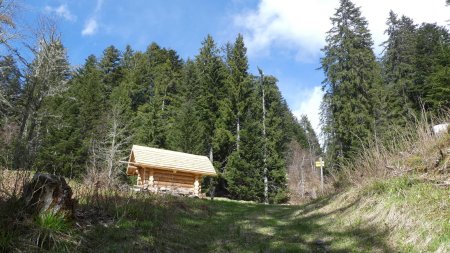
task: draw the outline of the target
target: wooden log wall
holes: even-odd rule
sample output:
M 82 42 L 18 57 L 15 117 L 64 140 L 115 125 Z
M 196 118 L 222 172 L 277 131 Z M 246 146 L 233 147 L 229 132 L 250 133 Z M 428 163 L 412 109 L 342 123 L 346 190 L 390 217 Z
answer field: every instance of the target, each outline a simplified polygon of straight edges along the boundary
M 176 188 L 182 188 L 191 191 L 198 196 L 201 191 L 201 176 L 190 173 L 183 172 L 177 171 L 164 170 L 148 168 L 138 168 L 138 185 L 158 188 L 163 187 L 175 189 Z

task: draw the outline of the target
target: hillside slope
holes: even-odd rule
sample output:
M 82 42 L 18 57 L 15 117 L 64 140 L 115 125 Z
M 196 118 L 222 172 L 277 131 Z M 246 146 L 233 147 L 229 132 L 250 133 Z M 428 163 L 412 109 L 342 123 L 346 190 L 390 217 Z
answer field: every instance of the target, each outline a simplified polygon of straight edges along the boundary
M 448 190 L 415 180 L 403 177 L 378 183 L 359 189 L 353 189 L 299 206 L 271 205 L 219 200 L 212 201 L 208 200 L 184 199 L 169 197 L 137 197 L 122 203 L 115 198 L 119 215 L 107 212 L 100 216 L 107 218 L 91 227 L 85 225 L 79 231 L 85 243 L 80 247 L 86 251 L 96 248 L 103 252 L 139 252 L 149 250 L 159 252 L 400 252 L 448 252 L 450 240 L 449 220 L 450 214 Z

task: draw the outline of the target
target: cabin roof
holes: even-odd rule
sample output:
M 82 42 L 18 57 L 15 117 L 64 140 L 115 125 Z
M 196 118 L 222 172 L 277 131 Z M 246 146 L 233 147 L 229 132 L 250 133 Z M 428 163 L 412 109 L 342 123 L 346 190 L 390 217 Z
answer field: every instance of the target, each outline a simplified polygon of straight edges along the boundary
M 216 176 L 217 174 L 211 162 L 207 157 L 180 152 L 148 147 L 136 145 L 133 145 L 130 156 L 127 169 L 127 174 L 132 175 L 136 173 L 137 167 L 146 167 L 158 169 L 171 170 L 186 172 L 203 175 L 207 175 Z

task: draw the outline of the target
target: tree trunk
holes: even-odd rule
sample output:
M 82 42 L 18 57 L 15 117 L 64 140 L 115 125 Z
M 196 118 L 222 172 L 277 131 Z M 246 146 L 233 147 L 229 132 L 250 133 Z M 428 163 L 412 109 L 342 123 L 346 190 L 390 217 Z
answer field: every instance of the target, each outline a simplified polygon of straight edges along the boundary
M 240 120 L 238 115 L 237 119 L 236 126 L 237 139 L 236 137 L 236 147 L 237 151 L 239 151 L 240 137 Z
M 54 214 L 62 212 L 69 216 L 73 215 L 74 203 L 72 199 L 72 190 L 65 181 L 64 177 L 55 175 L 36 173 L 30 183 L 26 184 L 23 191 L 22 198 L 25 202 L 28 213 L 35 214 L 49 212 Z
M 262 121 L 263 129 L 263 140 L 264 144 L 263 151 L 264 159 L 263 157 L 264 165 L 263 171 L 264 177 L 264 203 L 267 204 L 269 203 L 268 194 L 268 179 L 267 158 L 267 143 L 266 132 L 265 117 L 266 113 L 265 104 L 265 92 L 263 82 L 263 74 L 261 70 L 260 69 L 261 78 L 262 98 L 263 117 Z

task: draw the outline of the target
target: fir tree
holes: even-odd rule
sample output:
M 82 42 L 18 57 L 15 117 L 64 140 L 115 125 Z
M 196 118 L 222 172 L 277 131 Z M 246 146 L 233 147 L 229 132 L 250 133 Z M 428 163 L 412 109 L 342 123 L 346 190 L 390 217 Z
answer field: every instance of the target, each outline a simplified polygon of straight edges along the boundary
M 442 110 L 450 107 L 450 91 L 448 74 L 450 70 L 450 35 L 447 29 L 440 27 L 435 24 L 424 24 L 417 30 L 417 39 L 415 61 L 415 76 L 414 83 L 410 90 L 410 95 L 418 111 L 423 105 L 425 109 L 433 112 L 438 113 Z
M 251 92 L 251 80 L 248 74 L 248 60 L 246 54 L 247 49 L 244 44 L 243 38 L 241 34 L 239 34 L 235 42 L 228 51 L 227 61 L 229 72 L 227 83 L 228 84 L 229 94 L 231 94 L 231 107 L 235 123 L 236 149 L 239 150 L 240 134 L 240 129 L 242 128 L 242 124 L 245 120 L 243 116 L 248 106 L 248 101 L 247 99 Z
M 119 50 L 113 46 L 109 46 L 103 51 L 103 55 L 99 63 L 99 66 L 103 72 L 103 82 L 106 88 L 108 96 L 116 86 L 118 86 L 122 77 L 121 68 L 121 55 Z
M 180 93 L 182 94 L 180 107 L 177 110 L 173 126 L 169 131 L 168 138 L 172 149 L 193 154 L 205 154 L 205 141 L 204 130 L 199 118 L 197 104 L 197 98 L 198 80 L 194 62 L 188 59 L 183 70 L 183 74 L 180 89 Z
M 367 25 L 367 21 L 361 15 L 359 8 L 355 7 L 353 3 L 348 0 L 341 0 L 339 8 L 331 19 L 333 27 L 327 34 L 326 40 L 327 44 L 323 49 L 325 55 L 321 60 L 322 68 L 326 76 L 323 88 L 325 92 L 323 103 L 324 103 L 322 115 L 326 117 L 323 122 L 325 123 L 323 131 L 327 140 L 327 149 L 331 160 L 339 162 L 346 158 L 350 158 L 372 135 L 376 122 L 375 113 L 373 109 L 375 90 L 378 80 L 378 68 L 372 48 L 373 43 Z
M 404 16 L 399 19 L 394 12 L 390 11 L 387 23 L 388 27 L 385 33 L 389 36 L 387 41 L 383 42 L 384 48 L 384 53 L 382 59 L 382 68 L 383 80 L 387 89 L 387 104 L 389 109 L 387 111 L 387 120 L 389 121 L 390 127 L 395 126 L 404 127 L 412 119 L 413 113 L 412 108 L 413 106 L 409 96 L 408 91 L 412 86 L 414 81 L 414 70 L 416 39 L 415 33 L 417 29 L 412 20 Z
M 13 57 L 10 55 L 4 57 L 0 62 L 0 106 L 0 116 L 17 116 L 18 110 L 20 106 L 21 102 L 22 90 L 21 77 L 21 73 Z
M 213 138 L 215 131 L 216 122 L 219 115 L 219 111 L 220 101 L 226 96 L 225 81 L 226 76 L 225 67 L 220 57 L 218 49 L 212 37 L 209 34 L 202 43 L 199 55 L 196 56 L 195 60 L 197 72 L 199 88 L 198 106 L 200 119 L 204 127 L 207 146 L 211 160 L 215 160 L 213 146 L 214 148 Z
M 308 115 L 302 115 L 299 123 L 302 127 L 306 135 L 307 145 L 303 144 L 304 148 L 305 146 L 309 147 L 310 151 L 312 155 L 317 156 L 321 155 L 322 151 L 316 134 L 307 116 Z

